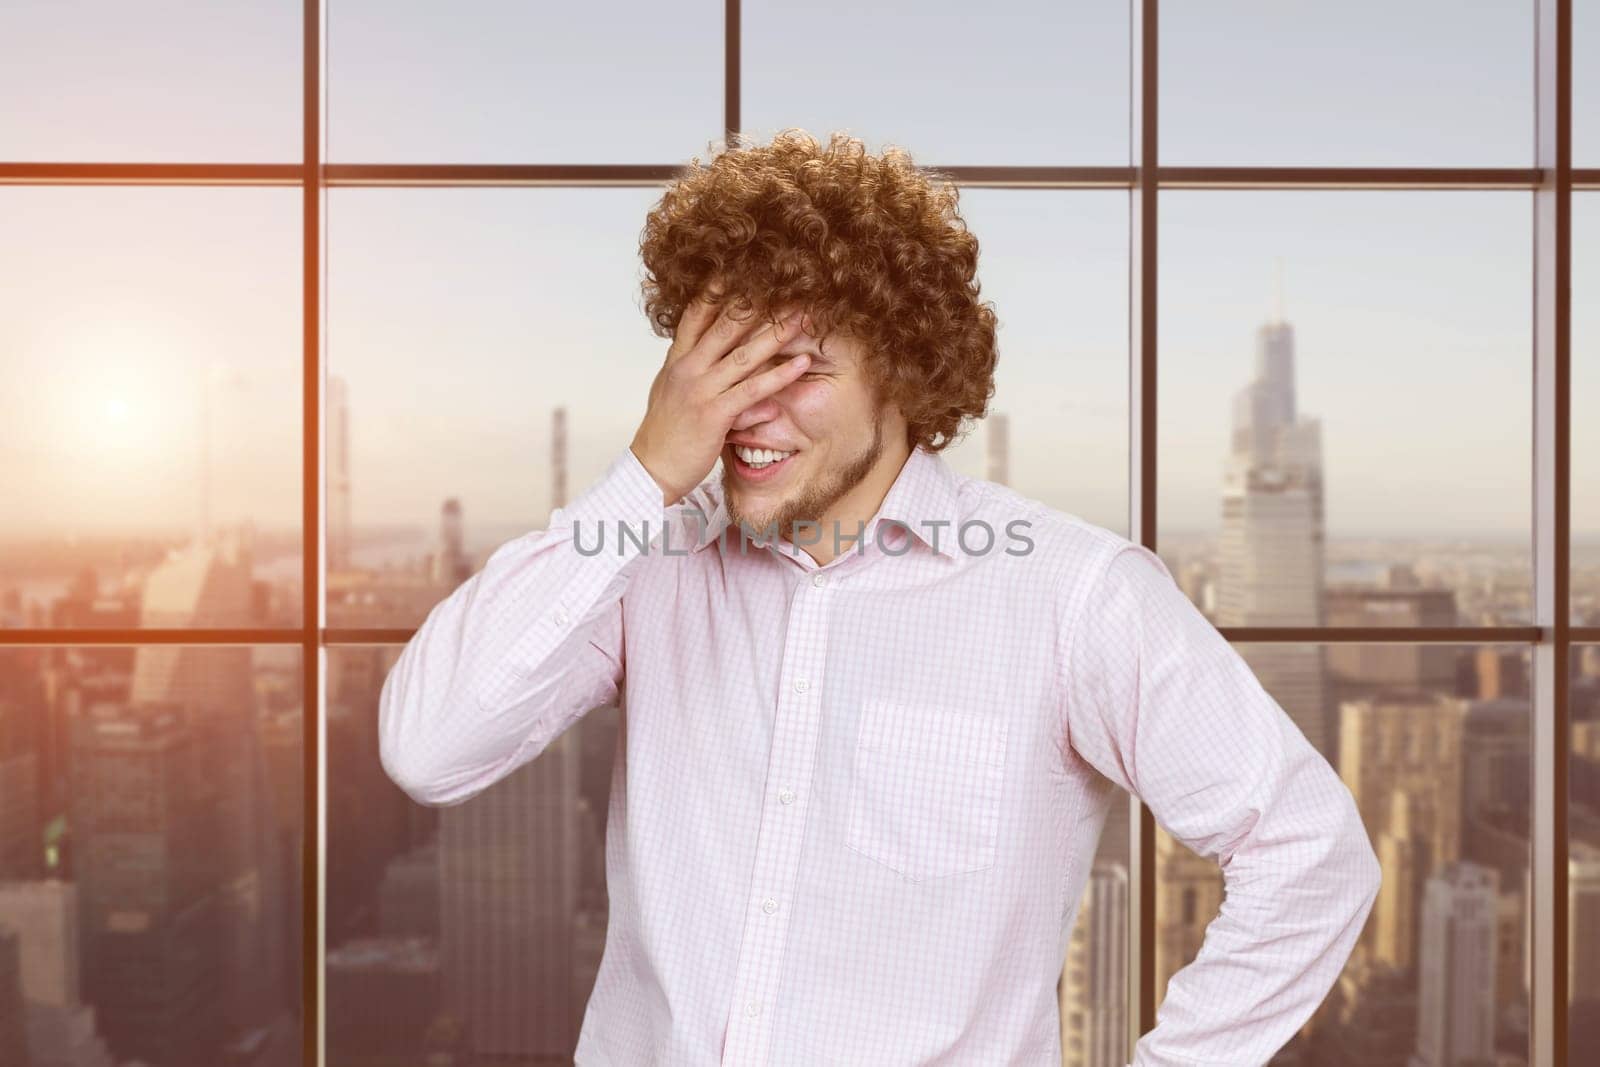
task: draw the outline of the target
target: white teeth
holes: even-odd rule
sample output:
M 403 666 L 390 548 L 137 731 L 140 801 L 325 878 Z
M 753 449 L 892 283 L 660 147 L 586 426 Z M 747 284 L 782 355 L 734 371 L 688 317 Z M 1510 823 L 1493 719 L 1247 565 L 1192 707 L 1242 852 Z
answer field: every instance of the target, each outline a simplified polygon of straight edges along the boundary
M 739 445 L 734 445 L 733 450 L 738 457 L 751 466 L 758 469 L 784 459 L 793 454 L 792 451 L 783 452 L 767 449 L 754 449 Z

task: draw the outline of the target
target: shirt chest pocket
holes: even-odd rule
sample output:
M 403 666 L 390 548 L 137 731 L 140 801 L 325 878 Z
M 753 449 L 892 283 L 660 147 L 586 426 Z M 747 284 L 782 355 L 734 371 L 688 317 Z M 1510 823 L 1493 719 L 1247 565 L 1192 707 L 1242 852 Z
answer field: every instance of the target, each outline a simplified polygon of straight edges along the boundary
M 916 881 L 985 870 L 996 860 L 1006 748 L 1006 723 L 997 717 L 946 707 L 873 700 L 863 703 L 858 730 L 848 816 L 846 846 Z

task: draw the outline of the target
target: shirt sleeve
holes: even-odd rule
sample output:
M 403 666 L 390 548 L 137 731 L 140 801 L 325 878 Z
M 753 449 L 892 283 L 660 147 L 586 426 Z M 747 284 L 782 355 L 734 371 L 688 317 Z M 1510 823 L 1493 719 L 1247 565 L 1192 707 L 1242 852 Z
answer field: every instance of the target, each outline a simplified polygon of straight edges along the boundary
M 1160 557 L 1140 544 L 1126 542 L 1115 550 L 1084 596 L 1067 634 L 1061 683 L 1063 726 L 1070 749 L 1151 808 L 1154 820 L 1191 850 L 1221 864 L 1226 900 L 1207 928 L 1198 956 L 1171 978 L 1154 1026 L 1135 1045 L 1132 1067 L 1265 1064 L 1300 1029 L 1321 1002 L 1343 968 L 1376 898 L 1382 873 L 1350 791 L 1235 651 L 1176 585 Z
M 417 803 L 439 806 L 463 803 L 532 759 L 586 711 L 615 700 L 623 674 L 621 600 L 628 581 L 668 521 L 662 490 L 629 447 L 616 457 L 601 478 L 567 506 L 553 510 L 547 528 L 514 538 L 497 548 L 483 568 L 435 605 L 387 675 L 380 693 L 378 720 L 380 762 L 390 778 Z

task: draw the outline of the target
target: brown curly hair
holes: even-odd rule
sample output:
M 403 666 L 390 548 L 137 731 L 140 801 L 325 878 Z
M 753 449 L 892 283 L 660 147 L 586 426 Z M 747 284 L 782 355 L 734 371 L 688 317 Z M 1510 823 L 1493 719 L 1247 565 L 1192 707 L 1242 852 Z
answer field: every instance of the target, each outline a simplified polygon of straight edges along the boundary
M 909 444 L 937 452 L 953 441 L 965 416 L 982 417 L 994 390 L 997 319 L 991 304 L 979 302 L 978 242 L 957 212 L 959 190 L 941 175 L 919 169 L 903 149 L 891 146 L 880 157 L 868 154 L 862 141 L 836 132 L 825 147 L 800 129 L 780 132 L 769 146 L 739 142 L 704 165 L 695 157 L 650 212 L 640 238 L 645 311 L 657 336 L 672 337 L 689 303 L 714 280 L 723 288 L 718 305 L 730 300 L 772 322 L 783 308 L 804 307 L 818 337 L 836 329 L 863 343 L 867 378 L 878 396 L 891 398 L 907 421 Z

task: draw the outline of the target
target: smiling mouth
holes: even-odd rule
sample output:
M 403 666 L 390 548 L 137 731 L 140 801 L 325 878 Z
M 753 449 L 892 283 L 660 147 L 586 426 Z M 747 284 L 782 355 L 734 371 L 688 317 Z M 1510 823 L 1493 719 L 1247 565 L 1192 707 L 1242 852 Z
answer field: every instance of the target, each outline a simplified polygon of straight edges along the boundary
M 797 453 L 752 449 L 737 445 L 730 445 L 728 451 L 732 468 L 737 476 L 748 481 L 764 481 L 777 476 Z

